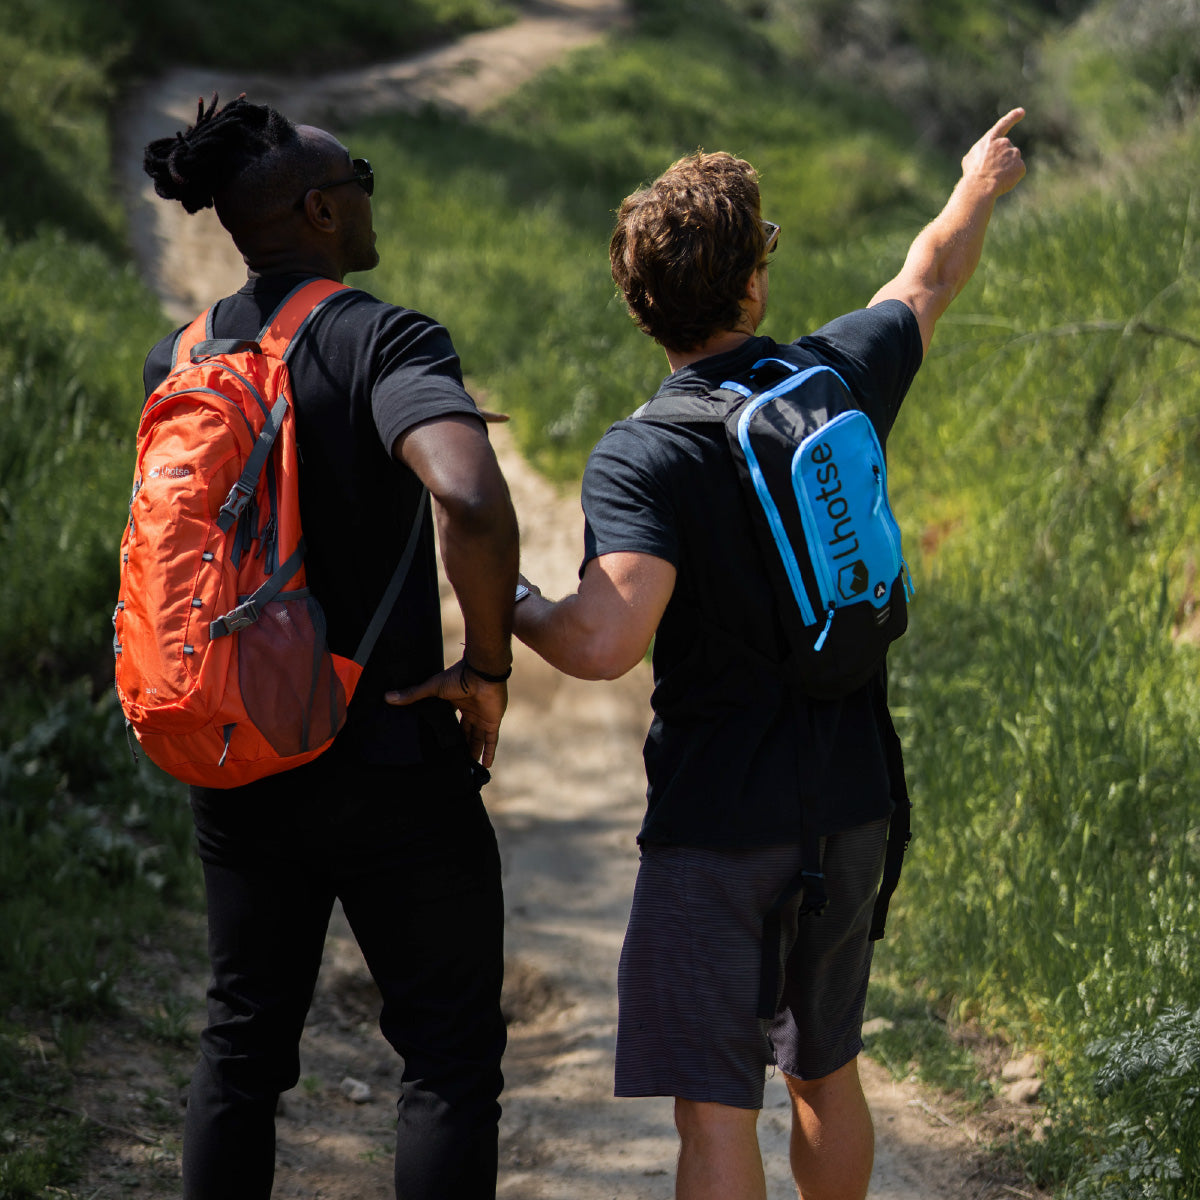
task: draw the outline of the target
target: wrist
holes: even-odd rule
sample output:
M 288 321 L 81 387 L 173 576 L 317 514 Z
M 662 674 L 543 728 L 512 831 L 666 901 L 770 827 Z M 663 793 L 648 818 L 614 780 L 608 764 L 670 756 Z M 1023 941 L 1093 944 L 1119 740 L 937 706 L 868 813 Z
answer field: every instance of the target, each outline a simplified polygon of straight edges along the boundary
M 470 673 L 486 683 L 497 684 L 504 683 L 511 677 L 513 668 L 511 662 L 502 671 L 496 671 L 481 669 L 469 661 L 464 654 L 462 661 L 463 674 Z

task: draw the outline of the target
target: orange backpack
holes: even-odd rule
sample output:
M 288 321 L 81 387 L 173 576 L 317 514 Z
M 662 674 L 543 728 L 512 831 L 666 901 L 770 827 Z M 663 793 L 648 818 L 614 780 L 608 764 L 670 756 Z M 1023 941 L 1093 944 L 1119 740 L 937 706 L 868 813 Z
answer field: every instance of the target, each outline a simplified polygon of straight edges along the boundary
M 287 358 L 290 345 L 318 307 L 346 287 L 324 278 L 300 285 L 286 298 L 255 342 L 211 339 L 212 309 L 198 316 L 178 337 L 172 372 L 149 397 L 141 415 L 129 521 L 122 540 L 120 593 L 114 617 L 117 691 L 127 722 L 148 756 L 169 774 L 188 783 L 221 788 L 238 786 L 309 761 L 326 750 L 344 723 L 348 704 L 414 555 L 425 504 L 423 495 L 399 565 L 352 660 L 328 651 L 323 610 L 306 586 L 299 509 L 297 442 Z

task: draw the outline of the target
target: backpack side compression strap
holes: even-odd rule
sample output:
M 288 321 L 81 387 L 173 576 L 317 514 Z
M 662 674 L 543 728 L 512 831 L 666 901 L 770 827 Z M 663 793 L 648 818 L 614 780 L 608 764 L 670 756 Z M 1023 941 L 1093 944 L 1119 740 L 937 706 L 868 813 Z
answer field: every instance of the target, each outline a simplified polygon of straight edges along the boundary
M 912 803 L 907 790 L 900 738 L 895 730 L 885 699 L 881 699 L 878 705 L 881 715 L 883 738 L 894 807 L 889 828 L 883 873 L 878 892 L 869 936 L 871 940 L 879 940 L 884 936 L 887 915 L 891 899 L 900 878 L 904 856 L 912 837 L 911 822 Z
M 416 508 L 416 512 L 402 556 L 363 636 L 354 656 L 354 660 L 360 667 L 365 665 L 389 615 L 399 595 L 415 554 L 429 489 L 423 487 Z

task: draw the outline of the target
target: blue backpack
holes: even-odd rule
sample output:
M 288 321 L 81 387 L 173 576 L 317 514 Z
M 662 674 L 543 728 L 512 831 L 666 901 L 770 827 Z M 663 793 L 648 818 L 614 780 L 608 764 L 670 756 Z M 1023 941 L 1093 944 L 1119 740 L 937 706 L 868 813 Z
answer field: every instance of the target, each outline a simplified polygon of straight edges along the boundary
M 826 365 L 800 367 L 779 357 L 758 360 L 745 382 L 728 381 L 707 396 L 661 394 L 633 415 L 674 424 L 723 423 L 775 589 L 790 652 L 786 667 L 789 680 L 814 699 L 836 699 L 862 687 L 883 664 L 889 644 L 905 632 L 911 588 L 898 526 L 888 500 L 885 456 L 870 417 L 858 407 L 840 374 Z

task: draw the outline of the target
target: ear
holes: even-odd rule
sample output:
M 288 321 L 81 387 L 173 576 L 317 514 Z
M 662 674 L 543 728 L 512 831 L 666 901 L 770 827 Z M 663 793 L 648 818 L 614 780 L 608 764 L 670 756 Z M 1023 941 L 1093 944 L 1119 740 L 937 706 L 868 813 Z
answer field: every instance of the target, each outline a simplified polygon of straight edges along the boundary
M 765 278 L 765 268 L 759 268 L 752 272 L 748 281 L 744 301 L 748 305 L 756 305 L 762 303 Z
M 304 196 L 301 211 L 310 225 L 321 232 L 326 233 L 334 232 L 337 227 L 337 218 L 323 191 L 312 187 Z

